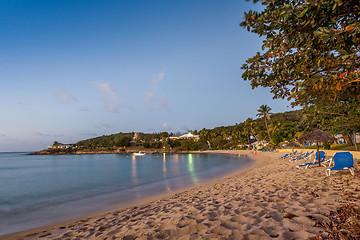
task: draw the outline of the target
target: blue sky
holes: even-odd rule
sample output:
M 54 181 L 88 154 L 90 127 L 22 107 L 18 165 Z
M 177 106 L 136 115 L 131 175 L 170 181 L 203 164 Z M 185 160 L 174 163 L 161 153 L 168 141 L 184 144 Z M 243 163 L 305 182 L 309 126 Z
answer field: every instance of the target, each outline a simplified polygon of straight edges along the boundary
M 0 126 L 0 151 L 32 151 L 42 149 L 56 141 L 70 144 L 87 138 L 121 132 L 157 132 L 164 131 L 173 132 L 232 125 L 255 116 L 260 105 L 266 104 L 273 108 L 273 113 L 291 110 L 286 100 L 273 100 L 268 89 L 262 88 L 252 90 L 249 83 L 242 80 L 240 66 L 261 49 L 261 39 L 239 26 L 245 11 L 259 8 L 252 1 L 234 0 L 221 1 L 215 0 L 189 0 L 177 1 L 155 0 L 41 0 L 1 0 L 0 5 L 0 105 L 1 109 Z

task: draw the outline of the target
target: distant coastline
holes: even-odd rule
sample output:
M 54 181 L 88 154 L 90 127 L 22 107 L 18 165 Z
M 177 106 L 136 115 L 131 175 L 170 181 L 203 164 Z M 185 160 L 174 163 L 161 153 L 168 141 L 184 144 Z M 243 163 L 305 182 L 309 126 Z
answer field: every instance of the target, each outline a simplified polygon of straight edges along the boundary
M 75 150 L 73 149 L 69 150 L 69 149 L 57 151 L 53 151 L 53 149 L 47 149 L 35 152 L 28 153 L 25 155 L 68 155 L 95 154 L 126 154 L 135 153 L 140 151 L 146 153 L 146 154 L 167 153 L 178 153 L 182 152 L 186 153 L 190 151 L 181 151 L 174 149 L 167 150 L 151 149 L 147 149 L 145 150 L 141 148 L 142 149 L 131 149 L 111 150 Z

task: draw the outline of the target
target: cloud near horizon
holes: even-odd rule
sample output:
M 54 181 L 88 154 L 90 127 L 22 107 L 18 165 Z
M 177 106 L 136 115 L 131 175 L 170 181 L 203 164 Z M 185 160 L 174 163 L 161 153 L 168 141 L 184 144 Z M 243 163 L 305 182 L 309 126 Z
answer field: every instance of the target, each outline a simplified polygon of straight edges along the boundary
M 99 136 L 99 134 L 95 132 L 91 131 L 84 131 L 86 132 L 82 132 L 78 135 L 83 136 L 88 136 L 92 137 Z
M 101 99 L 104 104 L 107 111 L 111 113 L 115 113 L 118 111 L 118 107 L 122 107 L 123 106 L 118 100 L 118 96 L 114 89 L 111 87 L 109 82 L 96 82 L 96 81 L 92 83 L 93 87 L 97 88 L 101 90 L 107 95 Z M 107 99 L 109 98 L 106 96 L 111 95 L 111 99 Z
M 60 99 L 61 103 L 66 104 L 71 102 L 75 102 L 79 100 L 75 97 L 59 89 L 57 89 L 56 88 L 55 93 Z
M 182 125 L 181 128 L 182 130 L 187 131 L 189 130 L 188 126 L 184 125 Z
M 102 126 L 106 128 L 110 128 L 112 126 L 110 124 L 106 123 L 101 123 Z
M 163 123 L 162 126 L 166 131 L 168 131 L 172 129 L 167 123 Z

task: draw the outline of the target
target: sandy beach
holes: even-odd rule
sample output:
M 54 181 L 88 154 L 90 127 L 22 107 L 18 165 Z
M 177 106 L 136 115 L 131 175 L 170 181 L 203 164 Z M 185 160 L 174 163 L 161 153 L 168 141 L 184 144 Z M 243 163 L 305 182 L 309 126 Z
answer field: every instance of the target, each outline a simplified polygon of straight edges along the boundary
M 267 153 L 260 152 L 255 155 L 247 151 L 210 151 L 217 153 L 246 154 L 256 160 L 253 167 L 230 176 L 195 187 L 145 201 L 139 204 L 99 215 L 70 221 L 54 225 L 0 237 L 0 239 L 124 239 L 128 240 L 137 239 L 282 239 L 308 239 L 315 236 L 327 236 L 327 232 L 316 224 L 315 218 L 325 218 L 329 211 L 349 203 L 360 206 L 360 178 L 357 173 L 354 178 L 348 171 L 336 173 L 326 178 L 325 168 L 297 169 L 295 166 L 303 162 L 292 162 L 277 158 L 285 153 Z

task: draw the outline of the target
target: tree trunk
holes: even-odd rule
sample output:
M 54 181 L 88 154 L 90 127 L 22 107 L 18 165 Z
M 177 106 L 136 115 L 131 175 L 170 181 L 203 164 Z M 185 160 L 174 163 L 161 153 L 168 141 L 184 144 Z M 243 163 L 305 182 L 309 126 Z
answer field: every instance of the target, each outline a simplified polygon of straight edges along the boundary
M 355 150 L 358 151 L 358 149 L 356 139 L 356 133 L 354 133 L 353 136 L 353 142 L 355 146 Z
M 265 119 L 265 123 L 268 134 L 270 142 L 272 143 L 270 144 L 273 144 L 270 134 L 269 130 L 268 129 L 267 121 L 266 120 L 266 116 L 263 118 Z
M 320 155 L 319 151 L 320 153 L 319 149 L 319 145 L 317 141 L 316 145 L 317 147 L 317 152 L 315 156 L 315 159 L 318 158 L 318 162 L 320 168 L 321 166 L 321 162 Z
M 352 140 L 349 134 L 343 134 L 343 136 L 346 142 L 349 146 L 352 146 L 353 144 Z

